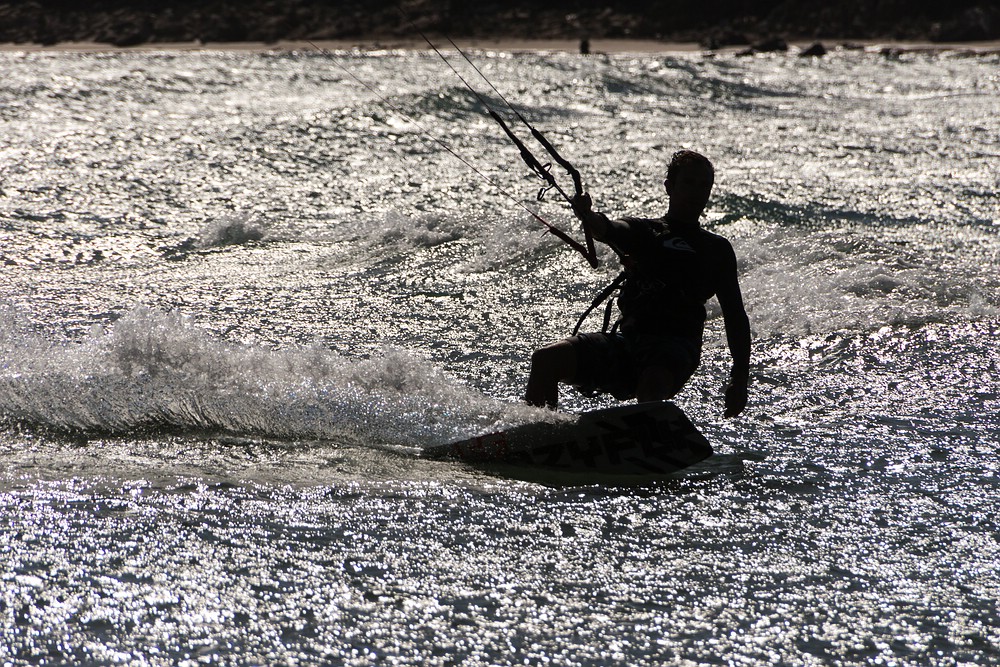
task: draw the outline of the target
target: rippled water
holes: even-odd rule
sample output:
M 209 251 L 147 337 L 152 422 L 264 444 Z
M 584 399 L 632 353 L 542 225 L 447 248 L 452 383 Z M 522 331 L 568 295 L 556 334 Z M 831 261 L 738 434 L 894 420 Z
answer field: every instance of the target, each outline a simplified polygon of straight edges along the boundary
M 752 405 L 738 421 L 722 421 L 719 391 L 729 367 L 717 306 L 712 305 L 703 366 L 678 400 L 719 453 L 699 472 L 636 487 L 538 484 L 415 457 L 421 447 L 541 415 L 518 405 L 531 349 L 566 335 L 586 302 L 616 273 L 610 255 L 596 272 L 427 136 L 437 137 L 527 203 L 538 188 L 476 100 L 436 56 L 425 53 L 0 53 L 0 498 L 3 508 L 0 536 L 0 660 L 15 664 L 792 664 L 984 664 L 1000 660 L 1000 552 L 995 511 L 1000 501 L 997 335 L 1000 331 L 1000 59 L 996 56 L 882 55 L 846 50 L 823 59 L 473 53 L 483 70 L 579 167 L 600 208 L 623 214 L 659 214 L 663 163 L 679 146 L 701 150 L 717 164 L 717 189 L 705 225 L 733 240 L 755 336 Z M 571 214 L 554 201 L 539 205 L 544 216 L 572 230 Z M 607 404 L 567 394 L 567 410 Z M 345 72 L 342 65 L 382 93 L 376 96 Z

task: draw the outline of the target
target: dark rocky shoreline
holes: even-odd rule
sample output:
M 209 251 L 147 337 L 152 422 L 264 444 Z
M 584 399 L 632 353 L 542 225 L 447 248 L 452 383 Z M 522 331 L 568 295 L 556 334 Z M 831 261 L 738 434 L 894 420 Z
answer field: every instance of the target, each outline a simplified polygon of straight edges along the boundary
M 802 0 L 730 0 L 564 1 L 530 2 L 522 0 L 503 2 L 448 0 L 194 0 L 95 0 L 86 4 L 67 0 L 41 0 L 5 3 L 0 0 L 0 43 L 52 45 L 69 42 L 95 42 L 124 47 L 152 43 L 275 42 L 281 40 L 396 40 L 418 37 L 414 26 L 431 35 L 447 34 L 454 38 L 569 39 L 647 39 L 677 42 L 697 42 L 707 47 L 748 45 L 769 40 L 810 40 L 833 39 L 957 42 L 1000 39 L 1000 5 L 988 0 L 911 0 L 833 0 L 826 2 Z

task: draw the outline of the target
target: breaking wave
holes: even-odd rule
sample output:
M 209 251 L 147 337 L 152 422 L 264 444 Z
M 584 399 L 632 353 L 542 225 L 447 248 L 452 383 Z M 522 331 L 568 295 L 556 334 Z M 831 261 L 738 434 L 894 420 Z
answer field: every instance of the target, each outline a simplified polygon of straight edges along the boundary
M 165 312 L 138 307 L 106 329 L 97 325 L 86 340 L 58 344 L 33 335 L 12 307 L 0 311 L 0 414 L 5 421 L 69 432 L 120 434 L 146 430 L 174 431 L 209 430 L 291 439 L 314 438 L 355 443 L 420 446 L 450 441 L 481 431 L 540 417 L 540 411 L 491 399 L 461 385 L 426 360 L 404 350 L 388 349 L 376 359 L 348 359 L 316 346 L 277 351 L 228 343 L 199 328 L 178 312 Z

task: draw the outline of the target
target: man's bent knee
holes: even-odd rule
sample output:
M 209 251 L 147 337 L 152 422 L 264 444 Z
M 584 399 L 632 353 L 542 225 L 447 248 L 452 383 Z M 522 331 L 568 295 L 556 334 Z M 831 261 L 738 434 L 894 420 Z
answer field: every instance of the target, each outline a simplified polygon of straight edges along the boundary
M 547 406 L 554 409 L 558 402 L 558 383 L 569 381 L 576 374 L 576 353 L 572 346 L 566 341 L 562 342 L 547 346 L 534 352 L 531 359 L 531 367 L 525 395 L 525 399 L 529 404 L 537 406 Z
M 559 382 L 567 382 L 572 380 L 576 372 L 576 353 L 571 344 L 565 341 L 560 342 L 538 349 L 532 355 L 531 361 L 532 367 L 532 374 L 536 373 Z

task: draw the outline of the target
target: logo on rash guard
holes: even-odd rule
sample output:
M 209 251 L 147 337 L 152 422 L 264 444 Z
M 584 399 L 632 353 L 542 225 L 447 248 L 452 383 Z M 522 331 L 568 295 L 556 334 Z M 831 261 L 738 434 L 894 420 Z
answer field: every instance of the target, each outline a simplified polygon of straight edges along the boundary
M 680 251 L 683 252 L 695 252 L 693 248 L 683 239 L 675 237 L 672 237 L 663 241 L 662 246 L 667 249 Z

